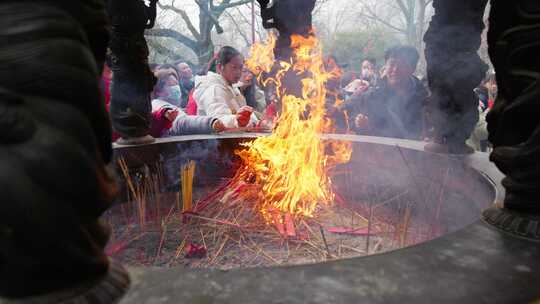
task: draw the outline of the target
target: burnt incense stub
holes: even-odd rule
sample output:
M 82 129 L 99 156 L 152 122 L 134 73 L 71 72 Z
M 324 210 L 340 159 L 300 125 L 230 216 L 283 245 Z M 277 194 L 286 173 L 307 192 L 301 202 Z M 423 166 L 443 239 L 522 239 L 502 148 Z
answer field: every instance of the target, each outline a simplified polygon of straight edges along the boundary
M 540 102 L 540 63 L 538 59 L 540 30 L 540 2 L 532 0 L 523 0 L 519 1 L 492 1 L 488 39 L 490 56 L 497 73 L 498 96 L 494 106 L 487 118 L 488 122 L 489 138 L 494 147 L 491 159 L 506 176 L 502 183 L 506 190 L 504 208 L 488 210 L 484 215 L 488 222 L 514 234 L 540 240 L 540 170 Z
M 105 167 L 112 155 L 109 121 L 99 89 L 98 80 L 108 38 L 104 3 L 98 0 L 72 1 L 18 1 L 3 1 L 0 5 L 0 67 L 0 147 L 0 186 L 2 197 L 0 208 L 0 298 L 18 299 L 24 303 L 32 297 L 44 297 L 39 303 L 59 303 L 50 299 L 46 295 L 80 289 L 109 288 L 108 284 L 100 285 L 103 279 L 114 272 L 117 279 L 110 294 L 111 298 L 118 299 L 125 291 L 129 282 L 125 273 L 118 268 L 111 268 L 103 249 L 108 239 L 109 231 L 98 219 L 111 204 L 118 191 L 116 183 Z

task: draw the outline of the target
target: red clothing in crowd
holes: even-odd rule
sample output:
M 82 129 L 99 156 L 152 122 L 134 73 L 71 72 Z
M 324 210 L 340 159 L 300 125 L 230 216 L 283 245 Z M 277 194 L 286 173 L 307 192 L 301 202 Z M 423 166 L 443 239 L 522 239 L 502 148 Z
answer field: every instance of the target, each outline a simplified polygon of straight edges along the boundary
M 104 64 L 104 68 L 102 73 L 101 82 L 101 87 L 106 109 L 107 112 L 110 113 L 110 107 L 111 93 L 110 89 L 112 80 L 112 72 L 108 66 Z M 120 136 L 120 135 L 112 130 L 112 142 L 114 142 L 121 137 Z
M 275 102 L 271 102 L 267 107 L 265 111 L 265 117 L 271 120 L 272 120 L 276 117 L 277 113 L 276 104 Z
M 193 96 L 193 94 L 194 90 L 191 90 L 189 94 L 188 102 L 186 108 L 186 114 L 192 116 L 197 115 L 197 104 Z
M 172 122 L 168 119 L 165 117 L 165 113 L 169 110 L 171 109 L 168 108 L 162 108 L 160 109 L 152 112 L 152 119 L 151 126 L 150 135 L 156 138 L 162 137 L 163 134 L 172 127 Z
M 112 72 L 108 66 L 104 64 L 104 67 L 101 78 L 102 90 L 107 111 L 109 113 L 111 95 L 110 93 L 110 89 L 112 77 Z

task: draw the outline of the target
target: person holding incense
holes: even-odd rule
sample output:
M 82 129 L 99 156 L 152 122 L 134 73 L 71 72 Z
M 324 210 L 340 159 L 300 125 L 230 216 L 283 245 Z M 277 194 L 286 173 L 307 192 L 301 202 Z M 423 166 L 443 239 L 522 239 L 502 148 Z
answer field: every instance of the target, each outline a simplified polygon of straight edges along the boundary
M 236 85 L 240 81 L 242 74 L 244 62 L 243 56 L 235 49 L 226 45 L 218 53 L 215 58 L 215 64 L 210 67 L 206 76 L 201 76 L 196 78 L 195 83 L 194 98 L 197 104 L 197 114 L 203 116 L 207 115 L 219 118 L 227 128 L 252 127 L 257 125 L 259 119 L 254 114 L 254 109 L 248 106 L 244 97 Z

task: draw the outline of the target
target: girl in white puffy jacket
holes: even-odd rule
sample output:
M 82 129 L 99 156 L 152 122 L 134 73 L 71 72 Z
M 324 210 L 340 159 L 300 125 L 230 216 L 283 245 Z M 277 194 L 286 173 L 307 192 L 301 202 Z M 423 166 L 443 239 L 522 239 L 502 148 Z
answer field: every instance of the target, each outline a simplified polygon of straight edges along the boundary
M 197 104 L 197 115 L 211 116 L 219 119 L 228 128 L 248 127 L 255 126 L 257 122 L 257 118 L 253 113 L 253 109 L 247 105 L 245 99 L 237 87 L 233 86 L 240 80 L 242 74 L 244 57 L 238 51 L 231 47 L 225 46 L 218 52 L 216 60 L 216 72 L 209 71 L 207 75 L 198 77 L 195 80 L 194 98 Z

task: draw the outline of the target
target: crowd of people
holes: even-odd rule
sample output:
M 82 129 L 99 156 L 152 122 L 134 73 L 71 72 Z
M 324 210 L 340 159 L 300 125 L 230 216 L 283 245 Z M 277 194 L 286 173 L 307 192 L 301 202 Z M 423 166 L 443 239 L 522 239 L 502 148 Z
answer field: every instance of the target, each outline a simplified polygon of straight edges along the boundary
M 245 130 L 251 128 L 259 130 L 271 130 L 278 114 L 276 95 L 271 88 L 266 88 L 256 81 L 255 77 L 244 65 L 244 58 L 240 52 L 230 46 L 224 46 L 198 75 L 194 75 L 191 67 L 188 63 L 181 61 L 170 64 L 150 64 L 151 69 L 157 79 L 151 98 L 152 118 L 150 134 L 154 137 L 163 137 L 183 135 L 216 133 L 228 130 Z M 375 59 L 367 58 L 363 61 L 359 73 L 345 72 L 332 88 L 343 102 L 339 103 L 329 102 L 327 111 L 334 121 L 337 132 L 352 132 L 359 134 L 417 140 L 429 139 L 432 130 L 427 109 L 429 94 L 426 83 L 415 76 L 420 54 L 415 48 L 408 46 L 395 46 L 385 52 L 384 64 L 379 68 Z M 485 116 L 493 104 L 496 94 L 496 85 L 494 73 L 490 73 L 485 80 L 475 91 L 479 101 L 479 122 L 467 144 L 478 150 L 486 150 L 487 134 Z M 103 79 L 106 102 L 110 99 L 109 91 L 111 79 L 110 70 L 105 69 Z

